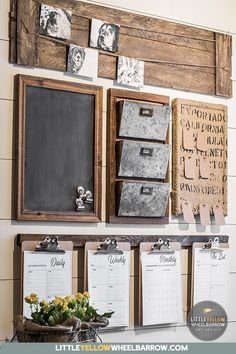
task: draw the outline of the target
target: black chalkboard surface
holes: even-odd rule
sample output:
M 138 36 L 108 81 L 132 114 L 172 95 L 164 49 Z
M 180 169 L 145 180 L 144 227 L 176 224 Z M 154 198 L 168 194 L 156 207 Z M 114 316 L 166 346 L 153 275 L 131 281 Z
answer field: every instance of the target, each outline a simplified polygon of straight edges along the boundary
M 101 165 L 99 165 L 101 149 L 98 145 L 101 127 L 99 123 L 100 115 L 101 89 L 95 86 L 74 84 L 25 76 L 18 76 L 19 93 L 17 102 L 18 108 L 19 131 L 18 142 L 18 206 L 17 219 L 50 220 L 99 221 L 100 209 L 100 193 L 99 186 Z M 84 204 L 85 210 L 76 211 L 77 186 L 83 186 L 85 190 L 91 191 L 94 201 L 90 204 Z M 23 144 L 23 154 L 20 153 Z

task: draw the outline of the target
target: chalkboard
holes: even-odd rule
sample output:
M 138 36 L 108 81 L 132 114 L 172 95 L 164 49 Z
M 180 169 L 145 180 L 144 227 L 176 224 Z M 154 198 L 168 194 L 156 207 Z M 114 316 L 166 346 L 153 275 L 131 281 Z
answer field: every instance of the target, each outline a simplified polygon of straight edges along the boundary
M 101 149 L 101 123 L 101 88 L 95 86 L 70 83 L 19 75 L 17 79 L 18 92 L 16 103 L 18 108 L 16 112 L 18 124 L 18 160 L 18 184 L 17 220 L 49 220 L 98 222 L 100 218 Z M 89 204 L 84 203 L 84 209 L 77 211 L 76 207 L 77 189 L 81 185 L 85 191 L 90 191 L 93 196 L 93 202 Z

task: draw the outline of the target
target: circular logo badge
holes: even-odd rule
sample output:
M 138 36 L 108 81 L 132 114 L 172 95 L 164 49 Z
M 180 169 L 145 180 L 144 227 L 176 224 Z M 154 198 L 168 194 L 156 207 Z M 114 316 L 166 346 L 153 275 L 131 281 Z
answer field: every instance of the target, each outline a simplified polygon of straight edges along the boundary
M 200 302 L 193 306 L 188 316 L 187 324 L 190 331 L 195 337 L 203 341 L 211 341 L 215 340 L 221 336 L 226 330 L 228 321 L 226 313 L 222 306 L 212 301 L 204 301 Z

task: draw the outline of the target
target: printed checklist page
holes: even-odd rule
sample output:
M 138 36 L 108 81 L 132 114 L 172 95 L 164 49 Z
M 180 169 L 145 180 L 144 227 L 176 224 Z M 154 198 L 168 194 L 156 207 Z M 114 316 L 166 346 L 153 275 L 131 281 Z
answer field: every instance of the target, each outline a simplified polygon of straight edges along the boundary
M 109 311 L 114 311 L 114 313 L 109 320 L 109 326 L 112 327 L 120 326 L 120 327 L 129 325 L 129 292 L 130 282 L 129 284 L 130 276 L 130 251 L 124 251 L 123 254 L 95 254 L 94 251 L 88 250 L 88 290 L 90 294 L 90 304 L 97 309 L 100 314 Z
M 215 250 L 203 250 L 200 248 L 194 248 L 194 255 L 193 272 L 194 276 L 193 293 L 193 304 L 203 301 L 207 301 L 208 300 L 213 301 L 221 305 L 228 314 L 229 300 L 229 272 L 228 268 L 229 250 L 228 248 L 221 248 L 221 251 Z
M 183 322 L 182 303 L 182 287 L 181 272 L 180 251 L 176 251 L 173 253 L 159 253 L 151 254 L 148 252 L 141 252 L 142 276 L 142 305 L 143 325 L 150 325 Z
M 26 251 L 24 253 L 24 268 L 23 291 L 23 298 L 28 295 L 32 293 L 36 293 L 40 301 L 42 300 L 51 301 L 56 296 L 66 296 L 72 294 L 72 251 L 67 251 L 64 253 L 45 253 Z M 30 304 L 25 303 L 23 299 L 23 313 L 27 318 L 31 318 Z

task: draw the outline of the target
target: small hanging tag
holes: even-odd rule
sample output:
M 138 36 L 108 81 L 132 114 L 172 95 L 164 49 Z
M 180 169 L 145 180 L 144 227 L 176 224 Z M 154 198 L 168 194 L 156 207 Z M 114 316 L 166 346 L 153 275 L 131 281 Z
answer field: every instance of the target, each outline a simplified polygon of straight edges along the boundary
M 197 143 L 196 146 L 198 150 L 202 151 L 206 151 L 208 147 L 207 144 L 207 134 L 204 132 L 200 132 L 202 133 L 198 133 L 197 139 Z
M 191 156 L 186 156 L 184 162 L 185 174 L 185 178 L 190 179 L 194 179 L 195 175 L 196 165 L 196 159 Z
M 190 224 L 191 223 L 195 223 L 195 220 L 193 212 L 192 203 L 187 201 L 183 201 L 182 204 L 182 208 L 184 220 L 185 222 Z
M 183 148 L 187 150 L 194 150 L 194 140 L 193 131 L 192 129 L 186 130 L 188 129 L 183 129 L 182 134 L 183 140 L 182 144 L 183 142 Z
M 203 226 L 206 226 L 211 224 L 210 214 L 210 210 L 208 205 L 206 204 L 200 204 L 200 221 Z
M 223 209 L 221 205 L 219 204 L 215 205 L 213 205 L 213 210 L 217 226 L 218 225 L 223 225 L 225 224 L 225 220 L 223 212 Z
M 210 177 L 210 164 L 208 158 L 204 157 L 201 157 L 200 160 L 200 177 L 204 179 L 209 179 Z

